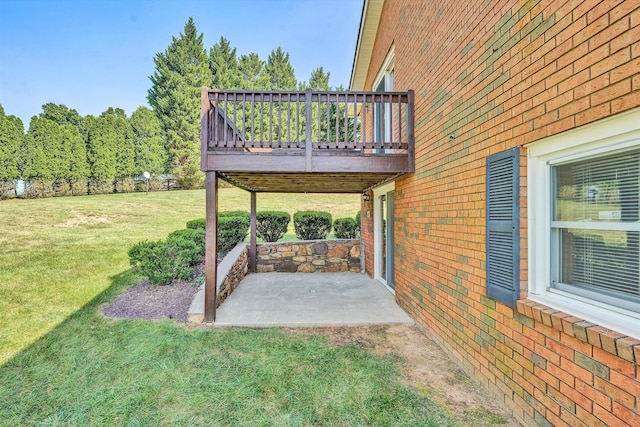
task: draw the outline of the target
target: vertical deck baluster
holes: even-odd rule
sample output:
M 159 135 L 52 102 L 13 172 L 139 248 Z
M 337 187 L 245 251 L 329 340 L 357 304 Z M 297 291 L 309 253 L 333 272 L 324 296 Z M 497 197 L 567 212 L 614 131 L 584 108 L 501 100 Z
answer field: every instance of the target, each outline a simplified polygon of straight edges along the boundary
M 398 142 L 401 143 L 403 142 L 402 137 L 402 97 L 398 95 Z
M 327 124 L 326 139 L 325 137 L 326 143 L 326 147 L 328 147 L 328 143 L 329 143 L 331 139 L 330 134 L 331 123 L 330 110 L 330 96 L 331 95 L 327 94 L 326 109 L 327 107 Z
M 287 107 L 288 111 L 287 118 L 287 148 L 291 148 L 291 93 L 287 93 Z
M 305 92 L 305 108 L 306 122 L 307 124 L 305 134 L 305 170 L 308 172 L 312 170 L 312 150 L 313 146 L 312 141 L 312 102 L 311 89 L 307 89 Z
M 318 144 L 320 142 L 321 128 L 321 98 L 322 94 L 318 93 L 317 98 L 317 119 L 318 123 L 317 130 L 317 140 Z
M 233 117 L 232 138 L 232 147 L 236 147 L 238 142 L 238 132 L 237 113 L 237 109 L 238 103 L 237 98 L 237 94 L 233 93 Z
M 273 147 L 273 94 L 269 93 L 269 135 L 268 142 L 270 147 Z
M 339 119 L 340 116 L 339 111 L 339 103 L 338 101 L 339 97 L 337 93 L 336 92 L 335 103 L 336 112 L 335 117 L 335 143 L 336 148 L 338 148 L 339 136 L 340 132 Z M 331 147 L 330 145 L 329 148 Z
M 221 110 L 223 112 L 224 116 L 223 137 L 223 146 L 227 148 L 227 131 L 228 127 L 227 116 L 227 94 L 226 91 L 223 95 L 223 106 Z
M 394 129 L 395 127 L 393 121 L 393 95 L 389 95 L 389 144 L 390 144 L 389 148 L 393 148 L 393 143 Z
M 254 146 L 255 142 L 255 94 L 251 92 L 251 145 Z
M 217 95 L 219 95 L 215 92 L 211 95 L 213 95 L 213 103 L 212 108 L 214 113 L 213 118 L 213 119 L 210 124 L 212 127 L 211 133 L 212 137 L 211 137 L 213 144 L 214 147 L 217 147 L 218 139 L 217 131 L 218 125 L 217 127 L 218 113 L 218 104 Z
M 344 143 L 343 148 L 348 148 L 349 139 L 348 134 L 348 95 L 344 93 L 344 112 L 345 110 L 344 117 Z
M 295 136 L 296 148 L 299 148 L 300 136 L 300 114 L 299 110 L 300 100 L 300 95 L 298 92 L 296 95 L 296 131 Z
M 363 93 L 363 110 L 361 114 L 362 118 L 362 124 L 361 129 L 362 127 L 361 136 L 361 154 L 364 155 L 365 153 L 365 146 L 367 139 L 366 140 L 367 120 L 367 95 Z

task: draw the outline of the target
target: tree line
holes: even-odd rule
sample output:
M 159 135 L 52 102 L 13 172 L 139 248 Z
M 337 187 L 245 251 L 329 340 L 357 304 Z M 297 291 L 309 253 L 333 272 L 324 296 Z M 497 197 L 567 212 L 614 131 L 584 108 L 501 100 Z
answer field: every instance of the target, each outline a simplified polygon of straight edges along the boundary
M 134 191 L 134 179 L 146 171 L 152 174 L 151 189 L 160 187 L 159 177 L 169 174 L 175 178 L 177 186 L 187 189 L 202 187 L 204 178 L 200 170 L 200 91 L 203 86 L 221 89 L 264 90 L 302 90 L 308 87 L 315 90 L 329 90 L 329 74 L 321 66 L 312 71 L 308 82 L 297 81 L 287 53 L 277 46 L 264 61 L 254 52 L 240 56 L 224 36 L 207 51 L 203 45 L 203 33 L 198 33 L 193 19 L 189 18 L 180 36 L 174 37 L 165 51 L 157 53 L 154 58 L 155 67 L 147 97 L 150 108 L 141 106 L 128 117 L 123 109 L 111 107 L 98 116 L 81 116 L 76 110 L 60 104 L 48 103 L 42 106 L 42 113 L 32 117 L 26 132 L 21 118 L 6 114 L 0 104 L 0 199 L 17 196 L 17 182 L 24 182 L 23 196 L 32 198 L 59 195 L 97 194 Z

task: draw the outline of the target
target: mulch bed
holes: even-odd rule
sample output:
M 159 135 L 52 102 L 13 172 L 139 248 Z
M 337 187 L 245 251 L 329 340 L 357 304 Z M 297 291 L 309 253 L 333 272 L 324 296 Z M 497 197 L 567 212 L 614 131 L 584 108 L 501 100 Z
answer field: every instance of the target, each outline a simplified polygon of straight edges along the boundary
M 115 302 L 104 307 L 103 312 L 105 316 L 115 318 L 158 320 L 167 318 L 176 320 L 177 322 L 186 323 L 188 319 L 188 310 L 198 289 L 189 282 L 175 282 L 167 286 L 151 285 L 146 281 L 133 286 L 118 296 Z

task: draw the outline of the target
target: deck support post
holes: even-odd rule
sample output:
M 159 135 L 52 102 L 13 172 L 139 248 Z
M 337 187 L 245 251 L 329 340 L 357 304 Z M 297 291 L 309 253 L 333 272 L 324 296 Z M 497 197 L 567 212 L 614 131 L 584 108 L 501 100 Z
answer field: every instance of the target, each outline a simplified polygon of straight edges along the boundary
M 250 192 L 251 198 L 251 202 L 250 225 L 250 237 L 249 260 L 250 272 L 254 274 L 257 270 L 257 235 L 256 204 L 256 192 Z
M 204 304 L 204 323 L 210 323 L 215 322 L 217 297 L 217 258 L 218 246 L 217 242 L 218 220 L 218 175 L 216 171 L 206 171 L 206 228 L 205 281 Z

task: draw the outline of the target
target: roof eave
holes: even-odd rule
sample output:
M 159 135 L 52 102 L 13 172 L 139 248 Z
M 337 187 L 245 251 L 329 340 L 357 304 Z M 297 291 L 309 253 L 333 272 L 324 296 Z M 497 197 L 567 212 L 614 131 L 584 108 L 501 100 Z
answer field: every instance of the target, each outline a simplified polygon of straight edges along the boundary
M 384 4 L 384 0 L 365 0 L 363 6 L 358 36 L 352 69 L 350 87 L 350 91 L 363 91 L 369 67 L 374 44 L 379 24 L 382 8 Z

